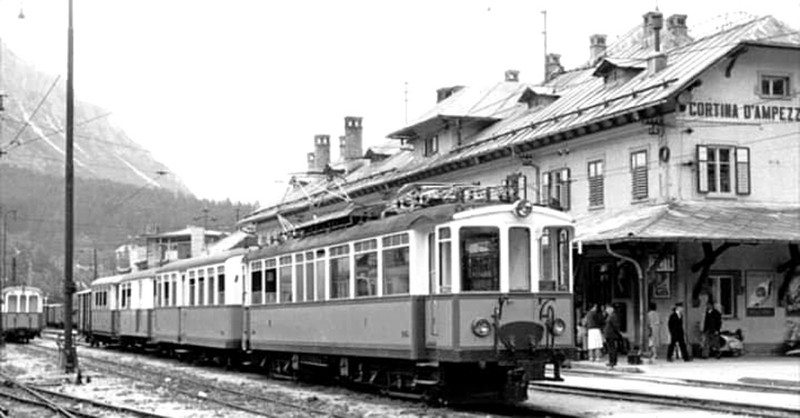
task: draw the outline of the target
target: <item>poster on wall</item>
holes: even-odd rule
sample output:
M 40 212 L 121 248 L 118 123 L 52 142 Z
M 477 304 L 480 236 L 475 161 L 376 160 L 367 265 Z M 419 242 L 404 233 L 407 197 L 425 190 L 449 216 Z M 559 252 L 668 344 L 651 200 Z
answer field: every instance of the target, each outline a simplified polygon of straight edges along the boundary
M 655 279 L 653 283 L 653 298 L 660 299 L 669 299 L 671 296 L 671 273 L 665 272 L 656 272 L 655 275 Z
M 800 316 L 800 272 L 796 272 L 790 281 L 786 293 L 785 298 L 786 316 Z
M 775 291 L 775 282 L 773 273 L 768 271 L 747 271 L 746 280 L 746 316 L 774 316 L 776 304 Z

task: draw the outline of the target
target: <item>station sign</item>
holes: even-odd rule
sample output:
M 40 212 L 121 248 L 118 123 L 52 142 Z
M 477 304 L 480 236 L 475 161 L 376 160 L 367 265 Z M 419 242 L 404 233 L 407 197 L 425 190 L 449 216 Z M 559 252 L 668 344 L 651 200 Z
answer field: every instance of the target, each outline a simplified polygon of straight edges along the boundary
M 758 104 L 748 104 L 706 101 L 702 102 L 691 101 L 685 104 L 684 113 L 690 117 L 712 119 L 722 119 L 755 120 L 755 121 L 764 120 L 776 122 L 800 122 L 800 106 L 781 106 Z

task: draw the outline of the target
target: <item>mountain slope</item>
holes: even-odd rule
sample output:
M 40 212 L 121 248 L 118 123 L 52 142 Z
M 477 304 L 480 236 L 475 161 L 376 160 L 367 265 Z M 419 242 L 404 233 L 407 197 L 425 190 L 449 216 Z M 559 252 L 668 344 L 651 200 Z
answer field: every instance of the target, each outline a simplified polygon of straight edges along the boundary
M 2 67 L 2 85 L 0 89 L 5 95 L 0 132 L 0 164 L 27 168 L 43 174 L 63 176 L 65 148 L 65 80 L 39 72 L 3 46 Z M 109 118 L 110 112 L 98 106 L 78 101 L 75 106 L 74 151 L 75 177 L 106 179 L 113 182 L 161 189 L 181 194 L 192 194 L 176 174 L 164 175 L 158 174 L 169 171 L 167 167 L 153 158 L 150 152 L 129 138 L 122 128 L 115 126 Z

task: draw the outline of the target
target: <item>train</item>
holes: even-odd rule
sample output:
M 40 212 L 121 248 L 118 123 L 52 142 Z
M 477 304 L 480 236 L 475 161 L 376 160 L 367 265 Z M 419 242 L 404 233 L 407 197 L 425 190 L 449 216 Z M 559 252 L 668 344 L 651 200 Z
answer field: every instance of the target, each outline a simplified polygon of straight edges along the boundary
M 29 342 L 32 338 L 40 336 L 44 325 L 43 310 L 43 293 L 39 288 L 28 286 L 9 286 L 2 289 L 2 334 L 0 338 L 11 341 Z
M 252 368 L 276 377 L 322 379 L 373 389 L 382 393 L 437 402 L 486 401 L 518 402 L 527 399 L 527 385 L 532 380 L 559 379 L 562 362 L 573 354 L 574 334 L 571 252 L 575 221 L 562 212 L 518 200 L 511 202 L 442 202 L 389 211 L 344 227 L 290 234 L 274 244 L 228 251 L 175 261 L 157 268 L 100 278 L 76 295 L 77 328 L 93 345 L 110 344 Z M 546 365 L 553 365 L 554 376 L 545 376 Z

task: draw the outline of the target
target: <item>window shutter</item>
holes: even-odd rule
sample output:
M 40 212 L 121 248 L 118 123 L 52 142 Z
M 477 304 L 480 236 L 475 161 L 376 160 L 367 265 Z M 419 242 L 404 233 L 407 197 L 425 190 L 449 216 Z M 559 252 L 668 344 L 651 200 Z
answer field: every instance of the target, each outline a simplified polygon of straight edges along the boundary
M 647 155 L 646 150 L 632 154 L 631 162 L 631 170 L 632 184 L 631 188 L 632 192 L 632 198 L 635 200 L 640 200 L 648 198 L 648 172 Z
M 566 211 L 570 209 L 570 199 L 571 195 L 570 190 L 570 168 L 564 168 L 560 173 L 560 180 L 562 185 L 561 190 L 562 194 L 559 198 L 561 207 Z
M 551 191 L 551 172 L 542 173 L 542 178 L 541 185 L 542 183 L 541 192 L 541 198 L 540 203 L 548 206 L 550 205 Z
M 736 148 L 736 155 L 735 159 L 736 163 L 736 193 L 740 195 L 748 195 L 751 193 L 751 189 L 749 155 L 749 148 L 741 147 Z
M 703 193 L 708 193 L 708 146 L 697 145 L 697 164 L 698 192 Z

